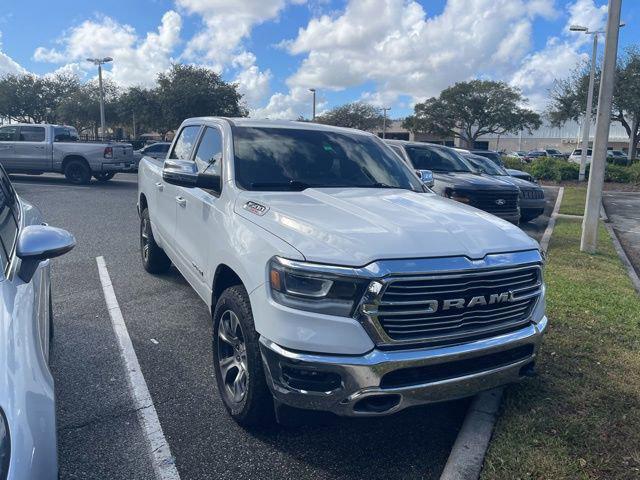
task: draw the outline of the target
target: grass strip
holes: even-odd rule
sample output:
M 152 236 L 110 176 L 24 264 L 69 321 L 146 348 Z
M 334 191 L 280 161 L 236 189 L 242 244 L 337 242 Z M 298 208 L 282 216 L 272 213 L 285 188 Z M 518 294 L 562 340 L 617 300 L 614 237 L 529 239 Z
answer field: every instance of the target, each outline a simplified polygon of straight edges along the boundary
M 581 221 L 571 219 L 559 219 L 552 238 L 545 274 L 547 285 L 547 314 L 550 320 L 550 327 L 537 362 L 539 375 L 535 378 L 507 389 L 500 416 L 482 473 L 482 479 L 640 479 L 640 298 L 635 291 L 613 247 L 610 237 L 601 224 L 599 232 L 598 254 L 590 255 L 579 252 Z
M 579 187 L 565 186 L 562 204 L 559 212 L 563 214 L 576 215 L 583 215 L 586 198 L 586 187 Z

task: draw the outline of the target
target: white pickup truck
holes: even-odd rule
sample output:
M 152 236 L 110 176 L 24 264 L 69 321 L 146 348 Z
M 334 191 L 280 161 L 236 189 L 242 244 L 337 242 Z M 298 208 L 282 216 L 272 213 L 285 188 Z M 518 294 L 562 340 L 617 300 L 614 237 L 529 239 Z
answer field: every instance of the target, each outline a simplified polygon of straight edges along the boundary
M 162 273 L 174 265 L 209 307 L 213 322 L 213 358 L 219 392 L 230 415 L 243 426 L 266 422 L 275 415 L 280 421 L 303 409 L 328 411 L 345 416 L 387 415 L 414 405 L 463 397 L 532 375 L 540 342 L 547 326 L 540 246 L 515 226 L 488 213 L 432 194 L 394 153 L 375 136 L 359 131 L 306 123 L 206 117 L 186 120 L 181 126 L 165 161 L 144 157 L 139 166 L 140 243 L 143 268 L 152 273 Z
M 70 182 L 76 184 L 87 184 L 92 176 L 102 182 L 110 180 L 117 172 L 127 172 L 135 169 L 132 145 L 124 143 L 87 143 L 79 142 L 76 129 L 68 126 L 47 124 L 13 124 L 0 127 L 0 163 L 8 173 L 22 173 L 37 175 L 48 172 L 63 173 Z

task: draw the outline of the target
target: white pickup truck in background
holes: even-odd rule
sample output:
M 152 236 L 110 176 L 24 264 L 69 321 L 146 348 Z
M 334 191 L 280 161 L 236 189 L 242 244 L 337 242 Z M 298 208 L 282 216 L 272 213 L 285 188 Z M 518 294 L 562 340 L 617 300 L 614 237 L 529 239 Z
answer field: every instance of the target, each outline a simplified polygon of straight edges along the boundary
M 13 124 L 0 127 L 0 163 L 8 173 L 22 173 L 36 175 L 49 172 L 62 173 L 73 184 L 87 184 L 92 176 L 100 181 L 109 181 L 117 172 L 127 172 L 135 169 L 135 162 L 133 156 L 133 149 L 130 144 L 110 142 L 102 143 L 89 143 L 79 142 L 76 129 L 68 126 L 45 124 Z
M 372 133 L 308 123 L 208 117 L 184 121 L 165 160 L 143 157 L 138 172 L 141 253 L 144 268 L 151 273 L 165 272 L 173 263 L 209 307 L 213 318 L 213 359 L 219 392 L 230 415 L 242 425 L 255 425 L 275 417 L 281 421 L 305 409 L 326 411 L 345 416 L 372 416 L 392 414 L 410 406 L 467 396 L 532 375 L 539 345 L 547 326 L 540 246 L 514 225 L 481 210 L 433 194 L 395 153 Z M 172 302 L 170 297 L 148 301 Z

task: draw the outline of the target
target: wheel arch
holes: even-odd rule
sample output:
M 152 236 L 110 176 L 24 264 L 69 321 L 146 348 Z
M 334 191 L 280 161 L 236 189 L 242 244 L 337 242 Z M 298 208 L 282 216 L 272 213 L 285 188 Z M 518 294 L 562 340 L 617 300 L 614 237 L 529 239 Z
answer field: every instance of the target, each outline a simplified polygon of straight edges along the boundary
M 71 154 L 64 157 L 61 167 L 63 173 L 68 163 L 74 160 L 77 160 L 82 162 L 91 170 L 89 163 L 85 157 L 81 155 L 75 154 Z
M 226 264 L 220 264 L 216 269 L 213 279 L 211 305 L 211 311 L 215 310 L 215 307 L 218 299 L 225 289 L 235 285 L 245 285 L 240 276 L 236 272 L 236 271 Z

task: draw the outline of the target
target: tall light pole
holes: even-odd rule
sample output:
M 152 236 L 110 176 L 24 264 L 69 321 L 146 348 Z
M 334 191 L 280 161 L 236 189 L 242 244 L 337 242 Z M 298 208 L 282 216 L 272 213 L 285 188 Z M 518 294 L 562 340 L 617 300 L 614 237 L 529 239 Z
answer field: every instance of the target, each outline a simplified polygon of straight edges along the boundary
M 315 121 L 316 113 L 316 89 L 314 88 L 310 88 L 309 91 L 312 92 L 313 96 L 312 105 L 312 121 Z
M 109 57 L 105 57 L 103 58 L 87 58 L 86 60 L 98 66 L 99 85 L 100 103 L 100 109 L 101 131 L 101 137 L 104 138 L 105 132 L 105 123 L 104 100 L 104 96 L 102 76 L 102 65 L 113 61 L 113 58 Z
M 598 223 L 601 206 L 602 190 L 604 179 L 605 167 L 611 120 L 611 111 L 615 78 L 616 60 L 617 55 L 621 8 L 621 0 L 609 0 L 608 11 L 608 17 L 605 40 L 605 52 L 603 62 L 601 80 L 599 89 L 598 106 L 596 121 L 596 130 L 592 152 L 592 160 L 591 164 L 581 239 L 581 252 L 596 253 L 597 243 Z
M 382 138 L 385 139 L 386 137 L 386 128 L 387 112 L 391 109 L 388 107 L 384 107 L 382 108 L 383 112 L 383 127 Z
M 570 25 L 570 31 L 584 32 L 585 34 L 593 36 L 592 54 L 591 58 L 590 73 L 585 116 L 583 122 L 581 148 L 581 156 L 579 172 L 579 181 L 584 181 L 586 166 L 586 161 L 590 131 L 590 126 L 592 115 L 593 92 L 594 88 L 595 74 L 597 57 L 598 39 L 598 35 L 605 32 L 601 30 L 591 31 L 585 26 L 579 25 Z M 620 23 L 620 27 L 624 26 L 624 23 Z

